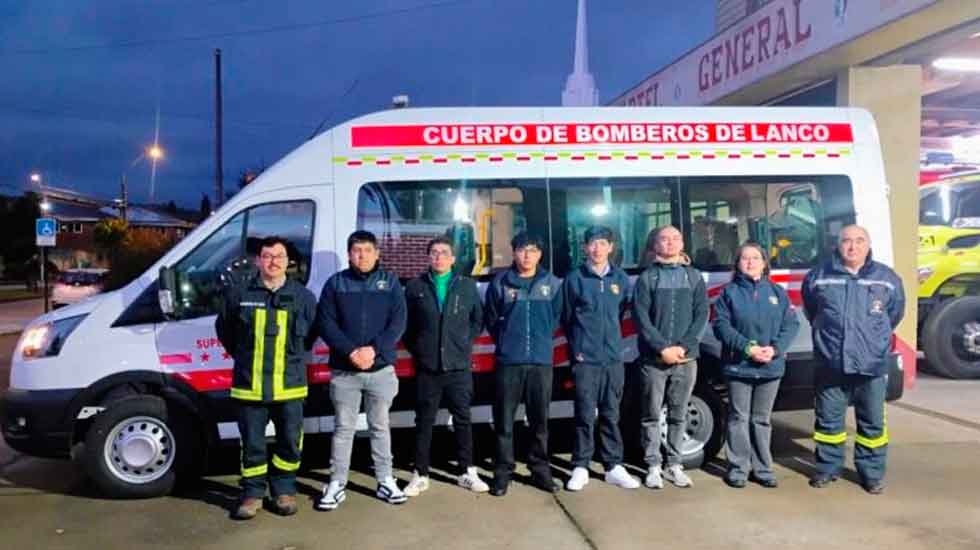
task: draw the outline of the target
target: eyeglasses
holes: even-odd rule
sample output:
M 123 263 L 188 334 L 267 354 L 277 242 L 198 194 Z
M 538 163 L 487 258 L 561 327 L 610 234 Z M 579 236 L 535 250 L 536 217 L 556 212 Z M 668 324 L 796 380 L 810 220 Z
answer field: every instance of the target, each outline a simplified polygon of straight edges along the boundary
M 259 256 L 261 260 L 266 262 L 270 262 L 274 260 L 278 261 L 282 261 L 286 260 L 288 256 L 285 254 L 263 254 Z
M 437 250 L 433 250 L 429 252 L 429 257 L 434 259 L 442 257 L 452 257 L 453 253 L 451 251 Z

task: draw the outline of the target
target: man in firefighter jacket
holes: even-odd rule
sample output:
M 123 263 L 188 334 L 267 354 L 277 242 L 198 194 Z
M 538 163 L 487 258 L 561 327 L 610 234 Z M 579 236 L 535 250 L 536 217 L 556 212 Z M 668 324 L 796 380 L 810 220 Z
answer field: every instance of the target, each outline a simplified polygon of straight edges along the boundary
M 815 354 L 821 363 L 815 374 L 816 397 L 815 410 L 816 473 L 809 482 L 813 488 L 824 488 L 838 478 L 844 461 L 844 445 L 847 439 L 845 416 L 849 404 L 854 404 L 857 427 L 855 438 L 854 462 L 864 490 L 872 494 L 880 494 L 884 489 L 888 435 L 884 408 L 892 331 L 903 318 L 905 298 L 902 281 L 891 268 L 872 259 L 869 234 L 863 227 L 852 225 L 841 230 L 837 252 L 826 264 L 809 272 L 803 283 L 802 291 L 805 313 L 811 324 Z
M 242 495 L 234 515 L 237 519 L 252 519 L 261 507 L 268 481 L 276 512 L 289 516 L 297 511 L 295 474 L 300 465 L 303 436 L 303 403 L 308 391 L 304 355 L 315 337 L 316 300 L 314 295 L 300 283 L 286 277 L 289 243 L 280 237 L 267 237 L 260 242 L 257 258 L 258 273 L 226 289 L 216 320 L 217 336 L 234 361 L 231 398 L 238 403 L 238 425 L 241 437 L 241 479 Z M 275 441 L 271 458 L 267 457 L 266 426 L 271 418 L 275 428 Z

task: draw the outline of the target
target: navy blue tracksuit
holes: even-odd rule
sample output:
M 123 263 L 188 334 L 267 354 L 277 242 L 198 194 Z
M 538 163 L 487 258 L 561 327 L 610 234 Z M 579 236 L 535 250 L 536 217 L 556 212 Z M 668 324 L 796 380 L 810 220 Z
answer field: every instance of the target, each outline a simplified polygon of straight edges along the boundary
M 495 397 L 493 412 L 497 442 L 495 466 L 495 484 L 502 485 L 508 481 L 515 466 L 513 438 L 513 428 L 518 404 L 523 400 L 532 437 L 528 453 L 528 465 L 534 476 L 544 479 L 551 479 L 547 448 L 548 438 L 548 418 L 552 391 L 553 369 L 553 338 L 560 319 L 562 304 L 561 280 L 540 267 L 532 278 L 521 278 L 512 266 L 494 278 L 486 290 L 484 321 L 495 343 Z
M 887 385 L 887 370 L 892 332 L 903 317 L 905 298 L 902 281 L 891 268 L 869 258 L 855 275 L 845 269 L 837 253 L 826 264 L 809 272 L 803 283 L 802 290 L 805 312 L 812 326 L 815 353 L 823 365 L 816 372 L 815 432 L 817 473 L 826 476 L 837 476 L 844 463 L 844 445 L 846 441 L 845 416 L 848 405 L 854 403 L 857 426 L 854 456 L 855 467 L 864 484 L 874 484 L 885 476 L 888 438 L 884 404 Z
M 622 360 L 622 337 L 620 321 L 630 294 L 630 280 L 623 270 L 610 264 L 604 274 L 597 274 L 590 265 L 583 265 L 570 273 L 563 282 L 564 306 L 562 320 L 569 346 L 575 387 L 575 437 L 572 460 L 572 466 L 587 468 L 594 453 L 594 427 L 598 408 L 600 459 L 607 472 L 623 461 L 623 443 L 618 424 L 620 407 L 624 383 L 624 368 Z

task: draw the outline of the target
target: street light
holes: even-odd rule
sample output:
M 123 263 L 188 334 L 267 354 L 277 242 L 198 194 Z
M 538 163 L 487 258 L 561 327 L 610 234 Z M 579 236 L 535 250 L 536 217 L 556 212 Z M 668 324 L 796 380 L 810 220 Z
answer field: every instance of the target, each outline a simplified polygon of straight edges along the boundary
M 43 302 L 44 312 L 47 313 L 49 308 L 48 293 L 48 286 L 46 269 L 47 255 L 47 246 L 40 246 L 40 279 L 43 289 Z M 39 205 L 43 217 L 51 210 L 52 204 L 47 200 L 42 183 L 42 175 L 38 172 L 32 172 L 29 177 L 31 183 L 37 186 L 42 200 Z
M 51 204 L 48 202 L 42 186 L 42 175 L 38 172 L 32 172 L 29 177 L 31 182 L 38 187 L 39 193 L 41 197 L 41 201 L 39 204 L 41 211 L 47 213 L 51 208 Z
M 155 162 L 162 159 L 164 155 L 163 149 L 157 144 L 153 144 L 145 150 L 145 155 Z
M 156 168 L 156 163 L 164 158 L 165 152 L 157 142 L 144 148 L 140 155 L 135 158 L 127 169 L 123 171 L 121 179 L 121 198 L 119 202 L 120 217 L 123 221 L 127 221 L 128 193 L 128 188 L 126 179 L 128 170 L 133 168 L 142 161 L 147 158 L 151 159 L 152 166 L 150 188 L 150 201 L 153 202 L 154 190 L 154 184 Z

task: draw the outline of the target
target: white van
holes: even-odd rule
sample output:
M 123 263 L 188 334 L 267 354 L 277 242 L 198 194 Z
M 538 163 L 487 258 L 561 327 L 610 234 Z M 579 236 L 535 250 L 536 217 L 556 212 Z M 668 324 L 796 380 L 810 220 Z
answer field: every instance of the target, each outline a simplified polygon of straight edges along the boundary
M 294 274 L 318 295 L 327 278 L 346 264 L 345 238 L 356 228 L 377 233 L 384 267 L 407 279 L 426 268 L 425 244 L 434 236 L 447 233 L 458 243 L 458 267 L 482 282 L 511 263 L 509 243 L 515 232 L 527 229 L 548 239 L 543 264 L 561 277 L 582 260 L 582 230 L 599 222 L 615 229 L 619 241 L 616 261 L 633 276 L 645 266 L 649 231 L 668 222 L 681 229 L 694 264 L 703 271 L 713 297 L 729 279 L 737 245 L 750 238 L 766 244 L 772 252 L 773 279 L 784 285 L 798 305 L 803 274 L 831 255 L 840 228 L 856 221 L 869 229 L 876 259 L 892 265 L 893 256 L 886 183 L 874 121 L 865 110 L 793 108 L 449 108 L 392 110 L 361 117 L 317 136 L 271 167 L 164 256 L 156 265 L 123 289 L 38 317 L 22 335 L 13 359 L 10 389 L 3 399 L 2 432 L 9 445 L 28 454 L 83 458 L 90 475 L 107 495 L 150 496 L 168 492 L 178 472 L 191 471 L 215 444 L 237 442 L 235 406 L 229 399 L 232 363 L 214 334 L 214 307 L 223 279 L 249 266 L 258 239 L 276 233 L 294 242 Z M 685 456 L 690 466 L 717 453 L 722 441 L 723 384 L 714 361 L 720 347 L 707 330 L 698 384 L 692 401 Z M 310 391 L 305 413 L 306 434 L 329 433 L 333 428 L 326 347 L 319 341 L 308 359 Z M 812 408 L 812 355 L 807 326 L 789 351 L 790 364 L 776 408 Z M 474 422 L 491 422 L 493 342 L 484 334 L 474 349 Z M 563 336 L 556 334 L 553 418 L 571 417 L 573 393 Z M 413 365 L 403 350 L 395 367 L 403 382 L 391 414 L 394 427 L 413 426 Z M 635 326 L 626 318 L 624 360 L 636 359 Z M 901 364 L 896 355 L 889 398 L 902 394 Z M 631 398 L 626 400 L 623 419 L 636 419 Z

